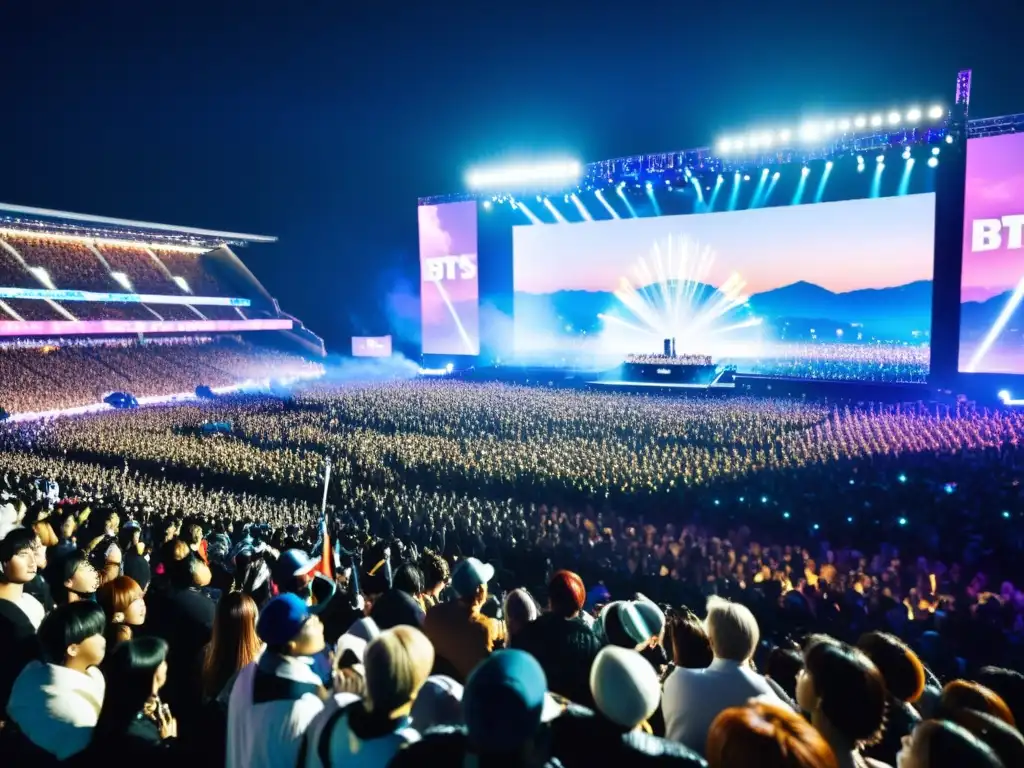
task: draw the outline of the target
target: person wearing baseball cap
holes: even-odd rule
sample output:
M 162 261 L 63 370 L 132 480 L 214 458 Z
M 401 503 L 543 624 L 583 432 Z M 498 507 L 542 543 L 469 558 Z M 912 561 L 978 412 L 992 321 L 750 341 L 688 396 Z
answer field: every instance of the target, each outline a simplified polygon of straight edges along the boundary
M 548 612 L 526 626 L 520 634 L 513 637 L 512 646 L 527 651 L 539 661 L 546 675 L 550 690 L 582 706 L 593 707 L 589 682 L 591 666 L 602 646 L 601 640 L 580 617 L 586 598 L 586 591 L 582 580 L 575 572 L 560 570 L 553 574 L 548 584 Z
M 325 649 L 323 624 L 298 595 L 287 593 L 271 599 L 260 613 L 256 630 L 267 647 L 261 658 L 241 670 L 231 692 L 228 709 L 227 768 L 269 768 L 275 766 L 296 764 L 303 735 L 308 725 L 321 710 L 328 693 L 312 667 L 312 659 Z
M 452 574 L 451 584 L 456 600 L 430 607 L 425 617 L 423 630 L 436 649 L 434 674 L 448 675 L 462 684 L 476 665 L 505 643 L 505 635 L 502 623 L 481 614 L 481 609 L 488 597 L 488 584 L 494 575 L 494 568 L 472 556 L 461 561 Z

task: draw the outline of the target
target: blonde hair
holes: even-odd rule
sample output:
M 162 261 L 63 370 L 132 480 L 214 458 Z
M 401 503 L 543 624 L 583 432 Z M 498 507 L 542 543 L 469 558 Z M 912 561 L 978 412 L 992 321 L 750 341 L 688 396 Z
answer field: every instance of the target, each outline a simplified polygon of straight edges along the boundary
M 713 595 L 708 599 L 705 626 L 715 657 L 744 663 L 753 656 L 759 641 L 759 627 L 753 614 L 744 606 Z
M 390 713 L 410 703 L 431 672 L 434 660 L 434 648 L 425 635 L 418 629 L 402 625 L 384 632 L 367 646 L 364 662 L 365 672 L 365 694 L 367 709 L 384 714 Z

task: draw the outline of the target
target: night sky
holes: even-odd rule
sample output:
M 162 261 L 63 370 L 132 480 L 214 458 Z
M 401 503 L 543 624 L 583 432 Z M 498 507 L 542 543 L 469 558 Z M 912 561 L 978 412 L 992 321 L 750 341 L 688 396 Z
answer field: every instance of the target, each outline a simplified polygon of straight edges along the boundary
M 1019 42 L 1024 23 L 1018 0 L 935 3 L 684 2 L 503 2 L 349 0 L 290 2 L 8 0 L 0 6 L 0 67 L 5 91 L 0 112 L 0 201 L 175 224 L 275 235 L 281 242 L 239 253 L 287 310 L 299 316 L 336 349 L 345 349 L 349 333 L 387 333 L 386 295 L 390 290 L 415 290 L 417 278 L 416 197 L 458 190 L 466 166 L 516 153 L 568 154 L 587 160 L 705 145 L 724 132 L 767 122 L 798 123 L 799 114 L 951 102 L 958 68 L 974 68 L 972 117 L 1024 111 Z

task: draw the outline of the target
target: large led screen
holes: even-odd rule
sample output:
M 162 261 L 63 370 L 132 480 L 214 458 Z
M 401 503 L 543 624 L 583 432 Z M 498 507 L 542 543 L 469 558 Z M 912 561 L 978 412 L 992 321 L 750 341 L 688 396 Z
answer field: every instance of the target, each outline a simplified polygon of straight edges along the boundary
M 610 367 L 633 355 L 662 354 L 664 339 L 675 339 L 677 355 L 710 356 L 717 366 L 734 366 L 741 373 L 808 378 L 884 381 L 925 381 L 930 363 L 935 196 L 928 194 L 694 215 L 519 226 L 514 229 L 514 351 L 522 363 Z
M 1022 247 L 1022 229 L 1024 225 L 1024 134 L 1008 134 L 969 140 L 967 147 L 964 236 L 961 289 L 961 314 L 959 368 L 964 372 L 1005 373 L 1024 374 L 1024 311 L 1019 310 L 1024 293 L 1024 251 Z
M 433 205 L 421 205 L 418 210 L 421 277 L 421 306 L 422 350 L 424 354 L 479 355 L 479 306 L 477 264 L 477 209 L 474 201 Z

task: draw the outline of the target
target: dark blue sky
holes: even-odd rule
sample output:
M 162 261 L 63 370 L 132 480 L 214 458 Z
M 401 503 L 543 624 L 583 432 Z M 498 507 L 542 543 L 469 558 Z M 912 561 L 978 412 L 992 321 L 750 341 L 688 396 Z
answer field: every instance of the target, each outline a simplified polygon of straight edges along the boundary
M 399 279 L 416 282 L 416 196 L 458 190 L 466 166 L 510 152 L 570 153 L 585 160 L 703 145 L 722 132 L 770 119 L 787 120 L 807 110 L 884 107 L 934 99 L 951 102 L 957 69 L 974 68 L 972 116 L 1024 111 L 1019 44 L 1024 15 L 1013 0 L 825 3 L 732 1 L 699 5 L 674 0 L 614 2 L 397 2 L 390 0 L 295 2 L 238 1 L 46 2 L 12 0 L 0 6 L 0 67 L 5 91 L 0 112 L 0 201 L 98 214 L 278 235 L 279 245 L 251 247 L 241 254 L 284 307 L 337 345 L 351 332 L 388 332 L 383 296 Z

